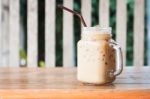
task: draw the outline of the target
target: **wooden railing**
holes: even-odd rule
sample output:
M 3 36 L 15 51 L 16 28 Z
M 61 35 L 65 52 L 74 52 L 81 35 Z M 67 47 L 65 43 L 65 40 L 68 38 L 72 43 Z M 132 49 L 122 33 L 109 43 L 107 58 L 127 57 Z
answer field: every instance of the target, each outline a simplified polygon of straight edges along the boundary
M 9 12 L 6 5 L 8 2 L 8 0 L 0 0 L 0 55 L 0 66 L 19 66 L 19 39 L 20 41 L 19 34 L 20 30 L 19 19 L 20 21 L 19 11 L 20 9 L 19 0 L 9 0 Z M 55 66 L 56 61 L 55 48 L 56 43 L 55 36 L 55 22 L 56 0 L 45 0 L 45 55 L 45 60 L 46 66 Z M 27 43 L 27 66 L 31 66 L 36 67 L 37 65 L 38 48 L 37 47 L 37 36 L 38 38 L 37 31 L 37 24 L 38 26 L 37 17 L 37 0 L 28 0 L 27 9 L 27 34 L 28 38 Z M 134 0 L 134 55 L 134 65 L 137 66 L 143 66 L 144 56 L 144 12 L 145 4 L 144 6 L 145 1 L 143 0 Z M 73 17 L 74 16 L 69 13 L 64 11 L 63 14 L 63 65 L 66 66 L 74 66 L 74 50 L 73 27 Z M 126 38 L 127 30 L 127 0 L 117 0 L 116 15 L 116 38 L 117 42 L 121 45 L 123 51 L 124 63 L 126 63 L 126 44 L 127 36 Z M 99 24 L 103 27 L 108 27 L 109 25 L 109 0 L 100 0 L 99 5 Z M 91 1 L 93 0 L 81 0 L 81 10 L 82 14 L 86 21 L 88 26 L 91 26 Z M 73 0 L 63 0 L 63 5 L 71 9 L 73 9 Z M 5 39 L 5 36 L 8 36 L 9 34 L 9 38 Z M 7 45 L 6 40 L 9 40 L 8 44 Z

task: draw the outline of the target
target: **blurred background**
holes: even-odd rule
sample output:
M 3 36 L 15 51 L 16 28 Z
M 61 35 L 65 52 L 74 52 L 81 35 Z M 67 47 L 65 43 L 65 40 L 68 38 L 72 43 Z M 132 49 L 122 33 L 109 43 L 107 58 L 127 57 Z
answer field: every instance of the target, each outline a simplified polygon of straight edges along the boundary
M 45 41 L 45 0 L 38 0 L 38 54 L 38 64 L 40 67 L 44 67 L 45 65 Z M 134 0 L 127 0 L 127 42 L 126 65 L 130 66 L 133 65 L 133 24 L 134 4 Z M 27 0 L 20 0 L 20 13 L 21 17 L 20 21 L 21 29 L 20 38 L 21 36 L 20 51 L 20 58 L 24 61 L 20 64 L 22 65 L 24 65 L 26 64 L 27 56 Z M 63 41 L 62 33 L 63 31 L 63 11 L 59 9 L 56 9 L 56 53 L 56 66 L 62 66 L 63 54 Z M 112 27 L 113 39 L 116 39 L 116 0 L 110 0 L 110 6 L 109 4 L 110 14 L 110 18 L 109 22 L 111 27 Z M 81 28 L 81 26 L 80 21 L 78 17 L 74 16 L 73 18 L 74 36 L 74 43 L 75 49 L 74 51 L 75 55 L 74 59 L 76 64 L 77 57 L 76 55 L 77 51 L 76 50 L 77 45 L 76 45 L 80 38 Z M 144 65 L 148 65 L 148 50 L 150 50 L 147 45 L 148 45 L 147 21 L 148 21 L 147 16 L 148 18 L 147 11 L 147 4 L 146 4 L 148 0 L 145 0 L 145 16 L 144 22 L 145 21 L 144 33 L 145 31 L 144 37 L 145 35 L 144 48 Z M 99 0 L 91 0 L 92 4 L 91 3 L 92 9 L 92 14 L 91 12 L 92 20 L 92 26 L 98 25 L 99 24 L 98 20 L 99 6 Z M 73 10 L 78 11 L 76 12 L 81 12 L 81 0 L 74 0 L 73 6 Z M 59 4 L 63 4 L 63 0 L 56 0 L 56 5 Z
M 44 29 L 45 21 L 44 23 L 45 18 L 44 14 L 45 10 L 45 0 L 38 0 L 38 23 L 39 21 L 38 30 L 39 36 L 38 40 L 39 56 L 39 65 L 42 66 L 44 65 L 44 54 L 45 56 L 44 50 L 45 46 L 44 37 L 45 37 L 44 32 L 45 32 Z M 127 0 L 127 11 L 128 9 L 127 16 L 127 38 L 127 61 L 126 65 L 133 65 L 133 14 L 134 0 Z M 56 12 L 56 66 L 62 66 L 63 54 L 62 53 L 62 33 L 63 11 L 59 9 L 57 9 Z M 112 30 L 113 35 L 113 39 L 115 39 L 116 25 L 116 0 L 110 0 L 110 25 L 113 29 Z M 27 30 L 27 0 L 20 0 L 21 2 L 22 7 L 21 8 L 22 21 L 23 25 L 24 36 L 26 39 Z M 76 46 L 77 42 L 80 38 L 80 36 L 81 30 L 80 32 L 81 26 L 80 21 L 78 17 L 74 16 L 73 21 L 74 19 L 74 33 L 75 45 L 74 43 L 75 49 L 75 62 L 76 60 Z M 97 25 L 98 25 L 98 14 L 99 0 L 92 0 L 92 26 Z M 146 26 L 145 28 L 145 44 L 144 59 L 145 57 L 144 65 L 147 65 L 147 59 L 146 59 L 148 54 L 147 53 L 147 35 Z M 26 53 L 27 45 L 26 40 L 25 38 L 24 41 L 24 48 L 22 49 L 20 49 L 20 53 L 21 57 L 22 58 L 26 59 Z M 81 1 L 79 0 L 74 0 L 74 10 L 80 12 L 81 12 Z M 56 0 L 56 4 L 63 4 L 63 0 Z M 145 11 L 145 27 L 147 23 L 146 14 L 146 10 Z M 145 8 L 146 9 L 146 5 Z

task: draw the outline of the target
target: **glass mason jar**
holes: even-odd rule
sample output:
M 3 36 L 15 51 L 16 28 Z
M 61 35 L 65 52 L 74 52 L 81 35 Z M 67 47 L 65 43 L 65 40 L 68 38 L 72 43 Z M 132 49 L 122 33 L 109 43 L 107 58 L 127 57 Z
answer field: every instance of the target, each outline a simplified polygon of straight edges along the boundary
M 123 69 L 123 62 L 121 48 L 114 40 L 112 40 L 111 30 L 110 26 L 109 28 L 91 27 L 83 27 L 83 28 L 81 36 L 81 40 L 78 42 L 77 47 L 77 79 L 80 81 L 84 83 L 97 84 L 104 84 L 113 82 L 115 79 L 115 77 L 121 73 Z

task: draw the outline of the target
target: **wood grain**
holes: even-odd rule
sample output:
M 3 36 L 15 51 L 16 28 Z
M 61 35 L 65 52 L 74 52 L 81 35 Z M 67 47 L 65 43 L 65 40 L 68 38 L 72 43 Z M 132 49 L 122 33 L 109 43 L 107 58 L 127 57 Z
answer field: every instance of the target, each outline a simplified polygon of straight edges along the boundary
M 109 27 L 109 0 L 100 0 L 99 3 L 99 22 L 101 27 Z
M 5 99 L 19 99 L 17 98 L 26 99 L 38 99 L 69 99 L 99 99 L 115 99 L 145 99 L 149 99 L 150 97 L 150 78 L 149 74 L 150 70 L 150 67 L 143 67 L 139 68 L 129 67 L 125 67 L 123 73 L 119 76 L 118 76 L 116 80 L 113 84 L 105 85 L 98 86 L 84 85 L 77 81 L 76 76 L 76 68 L 4 68 L 0 69 L 0 96 Z
M 56 0 L 46 0 L 45 3 L 46 7 L 45 5 L 45 64 L 47 67 L 50 66 L 54 67 L 55 66 L 56 58 L 55 60 L 56 53 L 55 48 L 56 44 L 55 35 L 56 37 L 55 32 L 55 16 L 56 18 L 55 13 L 55 4 Z
M 1 59 L 2 64 L 1 67 L 5 67 L 9 65 L 9 0 L 3 0 L 1 1 L 2 5 L 2 33 L 1 31 L 2 35 L 1 35 L 3 39 L 1 40 L 2 46 L 1 44 L 1 49 L 2 61 Z
M 2 60 L 2 1 L 0 0 L 0 60 Z M 0 67 L 2 65 L 2 61 L 0 61 Z
M 19 40 L 20 26 L 19 27 L 20 23 L 20 12 L 19 8 L 20 8 L 19 0 L 10 0 L 9 2 L 10 10 L 9 25 L 10 30 L 9 39 L 9 51 L 10 49 L 9 54 L 10 52 L 9 61 L 9 66 L 14 67 L 14 66 L 17 67 L 15 66 L 19 67 L 20 63 L 19 65 L 20 58 L 19 53 L 19 47 L 20 49 L 19 44 Z
M 28 9 L 27 13 L 28 11 L 27 15 L 28 19 L 27 20 L 27 34 L 28 32 L 27 37 L 27 62 L 28 66 L 32 66 L 35 67 L 37 66 L 38 52 L 38 43 L 37 45 L 38 37 L 38 33 L 37 29 L 38 27 L 37 23 L 38 25 L 37 20 L 38 22 L 37 17 L 37 2 L 39 1 L 35 0 L 28 0 L 27 3 L 28 1 L 28 5 L 27 9 Z
M 87 25 L 87 26 L 91 26 L 91 21 L 92 23 L 91 19 L 92 21 L 91 17 L 92 7 L 92 0 L 81 0 L 81 9 L 82 15 Z M 83 26 L 83 25 L 82 24 L 82 26 Z
M 123 55 L 123 63 L 125 67 L 126 65 L 126 43 L 127 39 L 126 41 L 127 29 L 127 7 L 126 2 L 128 1 L 124 0 L 117 0 L 117 19 L 115 20 L 117 20 L 116 35 L 116 41 L 118 42 L 122 49 Z
M 144 0 L 135 0 L 134 3 L 135 1 L 134 8 L 134 65 L 138 66 L 142 66 L 144 63 Z
M 64 10 L 63 11 L 63 66 L 73 66 L 75 65 L 74 58 L 74 39 L 73 24 L 73 14 Z M 63 5 L 71 9 L 73 9 L 73 0 L 64 0 L 63 3 Z

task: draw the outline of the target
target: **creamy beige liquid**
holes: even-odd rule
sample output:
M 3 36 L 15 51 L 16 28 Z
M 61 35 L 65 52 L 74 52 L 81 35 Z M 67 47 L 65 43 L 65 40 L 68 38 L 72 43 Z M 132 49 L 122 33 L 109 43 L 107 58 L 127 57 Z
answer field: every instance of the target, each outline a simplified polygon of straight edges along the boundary
M 111 38 L 111 37 L 107 32 L 106 34 L 92 33 L 93 34 L 89 33 L 91 34 L 86 34 L 82 36 L 82 38 L 78 43 L 78 72 L 77 77 L 79 81 L 87 83 L 100 84 L 108 83 L 114 81 L 115 77 L 111 77 L 110 74 L 110 72 L 115 70 L 115 51 L 111 45 L 110 47 L 109 41 Z

